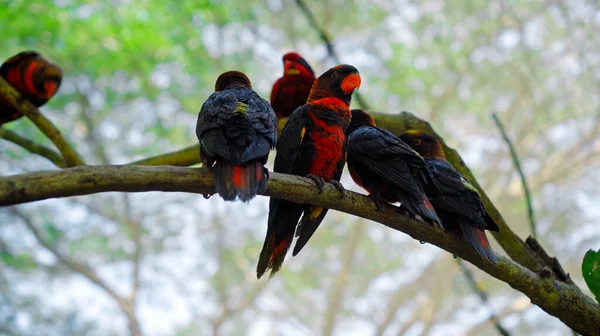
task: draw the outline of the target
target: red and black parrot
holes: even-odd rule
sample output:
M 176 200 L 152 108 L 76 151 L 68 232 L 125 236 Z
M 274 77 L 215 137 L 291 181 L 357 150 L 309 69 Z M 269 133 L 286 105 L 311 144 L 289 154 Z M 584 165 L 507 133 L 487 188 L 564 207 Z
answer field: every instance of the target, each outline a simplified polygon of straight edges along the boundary
M 284 72 L 283 76 L 276 81 L 273 86 L 270 98 L 271 105 L 278 118 L 289 117 L 295 109 L 305 104 L 307 100 L 313 84 L 316 78 L 313 70 L 309 64 L 296 52 L 289 52 L 283 56 Z
M 265 190 L 268 178 L 268 172 L 264 165 L 267 161 L 270 150 L 275 147 L 277 140 L 277 120 L 274 112 L 268 102 L 252 90 L 250 81 L 246 75 L 237 71 L 230 71 L 219 75 L 215 85 L 215 92 L 209 96 L 203 105 L 199 113 L 196 128 L 196 133 L 200 143 L 200 157 L 205 166 L 212 167 L 215 175 L 215 184 L 217 193 L 226 201 L 234 201 L 238 196 L 241 201 L 246 202 Z
M 306 103 L 293 112 L 283 130 L 278 143 L 274 166 L 275 172 L 305 176 L 312 179 L 322 191 L 325 181 L 334 185 L 343 194 L 344 190 L 339 182 L 345 163 L 347 141 L 345 132 L 350 122 L 350 103 L 353 92 L 360 87 L 361 78 L 357 69 L 350 65 L 343 64 L 332 68 L 321 75 L 314 83 Z M 257 277 L 261 277 L 267 269 L 271 269 L 271 277 L 279 270 L 293 239 L 295 230 L 298 238 L 292 254 L 297 255 L 315 231 L 327 213 L 328 209 L 271 198 L 269 207 L 268 226 L 265 240 L 257 266 Z
M 483 230 L 499 231 L 498 226 L 488 214 L 478 191 L 473 186 L 468 179 L 461 174 L 445 159 L 445 155 L 441 145 L 435 137 L 426 133 L 414 130 L 410 130 L 400 135 L 400 138 L 421 154 L 424 158 L 436 184 L 445 197 L 431 198 L 431 202 L 443 223 L 452 230 L 462 235 L 467 242 L 482 256 L 497 264 L 497 259 Z
M 55 95 L 61 85 L 63 74 L 61 69 L 44 58 L 38 52 L 32 51 L 23 51 L 4 62 L 0 67 L 0 76 L 4 79 L 22 94 L 22 98 L 27 100 L 37 107 L 44 105 L 47 101 Z M 0 96 L 0 125 L 4 124 L 22 117 L 22 114 L 5 99 Z
M 274 83 L 271 93 L 270 100 L 272 106 L 278 118 L 278 129 L 280 134 L 289 117 L 295 109 L 305 104 L 308 98 L 310 91 L 315 80 L 315 75 L 313 70 L 309 64 L 296 52 L 289 52 L 283 56 L 284 71 L 283 76 Z
M 441 222 L 428 197 L 426 191 L 430 189 L 433 194 L 440 195 L 423 158 L 418 153 L 389 131 L 376 127 L 375 122 L 369 114 L 361 109 L 352 110 L 352 121 L 347 131 L 348 137 L 348 153 L 347 158 L 348 166 L 351 176 L 356 183 L 367 191 L 379 209 L 382 201 L 393 203 L 400 202 L 402 207 L 407 211 L 410 216 L 418 215 L 424 220 L 442 226 Z

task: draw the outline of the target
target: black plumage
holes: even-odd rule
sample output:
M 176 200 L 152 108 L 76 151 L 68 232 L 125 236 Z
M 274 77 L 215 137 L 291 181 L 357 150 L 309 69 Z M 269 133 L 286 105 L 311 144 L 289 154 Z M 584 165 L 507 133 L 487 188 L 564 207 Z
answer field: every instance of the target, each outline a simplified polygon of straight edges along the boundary
M 368 191 L 377 204 L 381 201 L 394 202 L 400 202 L 409 213 L 418 215 L 427 221 L 442 225 L 426 195 L 426 190 L 430 190 L 434 194 L 439 194 L 423 159 L 418 153 L 389 131 L 376 127 L 371 117 L 362 110 L 352 110 L 352 120 L 349 128 L 347 161 L 349 170 L 354 181 Z
M 237 196 L 243 201 L 247 201 L 253 198 L 256 194 L 264 192 L 269 174 L 264 166 L 267 160 L 270 150 L 275 147 L 277 140 L 277 120 L 273 110 L 267 101 L 259 96 L 251 87 L 249 79 L 241 72 L 231 71 L 221 75 L 217 81 L 216 92 L 210 95 L 203 105 L 199 113 L 196 128 L 196 133 L 200 143 L 200 155 L 204 164 L 214 168 L 216 189 L 218 194 L 225 200 L 235 200 Z

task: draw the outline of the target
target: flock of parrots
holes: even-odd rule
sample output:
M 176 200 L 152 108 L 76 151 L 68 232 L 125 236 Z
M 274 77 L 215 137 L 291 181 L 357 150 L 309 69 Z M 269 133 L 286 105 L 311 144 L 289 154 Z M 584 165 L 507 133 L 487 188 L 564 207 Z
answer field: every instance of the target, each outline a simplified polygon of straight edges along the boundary
M 362 85 L 358 69 L 350 65 L 342 64 L 329 69 L 316 79 L 312 67 L 296 52 L 283 55 L 284 73 L 274 84 L 269 102 L 252 90 L 251 81 L 244 73 L 229 70 L 217 78 L 214 93 L 209 96 L 199 112 L 196 128 L 202 163 L 214 171 L 216 191 L 225 201 L 241 200 L 245 202 L 265 191 L 269 175 L 266 164 L 270 151 L 276 147 L 274 172 L 310 177 L 321 191 L 325 182 L 332 183 L 343 196 L 345 190 L 339 181 L 346 162 L 352 179 L 367 192 L 379 210 L 383 203 L 401 202 L 399 212 L 450 230 L 467 242 L 482 256 L 497 264 L 497 259 L 483 230 L 498 231 L 498 227 L 487 213 L 479 194 L 466 178 L 447 162 L 441 146 L 434 136 L 413 129 L 397 136 L 376 126 L 372 117 L 362 109 L 349 110 L 352 94 Z M 279 270 L 295 235 L 297 239 L 293 252 L 294 257 L 304 247 L 325 217 L 327 208 L 270 198 L 267 233 L 257 266 L 258 279 L 270 268 L 272 276 Z M 0 75 L 36 107 L 42 106 L 57 92 L 62 80 L 62 70 L 34 51 L 24 51 L 7 60 L 0 68 Z M 18 119 L 23 115 L 0 95 L 0 125 Z M 286 124 L 278 137 L 278 124 Z

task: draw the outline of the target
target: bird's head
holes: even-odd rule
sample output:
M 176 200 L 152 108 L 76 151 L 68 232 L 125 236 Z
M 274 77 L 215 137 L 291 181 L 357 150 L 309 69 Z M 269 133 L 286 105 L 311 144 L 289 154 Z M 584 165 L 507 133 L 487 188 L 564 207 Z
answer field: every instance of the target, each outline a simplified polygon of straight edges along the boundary
M 341 64 L 330 69 L 317 78 L 313 85 L 307 102 L 309 103 L 315 100 L 330 97 L 338 98 L 343 101 L 349 106 L 351 102 L 351 98 L 354 91 L 358 90 L 361 84 L 361 78 L 359 72 L 353 65 Z
M 290 76 L 299 75 L 315 78 L 314 72 L 310 65 L 298 53 L 294 52 L 289 52 L 283 56 L 282 60 L 284 65 L 284 76 Z
M 238 86 L 247 87 L 252 88 L 251 82 L 249 78 L 243 73 L 239 71 L 229 71 L 221 74 L 217 79 L 215 85 L 215 91 L 221 91 L 229 89 Z
M 399 138 L 411 147 L 416 151 L 422 156 L 426 158 L 445 158 L 445 155 L 441 145 L 435 136 L 426 133 L 421 131 L 413 130 L 409 130 L 398 136 Z
M 349 134 L 360 127 L 365 126 L 376 126 L 375 122 L 371 115 L 370 115 L 365 111 L 361 109 L 352 109 L 351 112 L 351 121 L 349 127 L 348 125 L 347 134 Z

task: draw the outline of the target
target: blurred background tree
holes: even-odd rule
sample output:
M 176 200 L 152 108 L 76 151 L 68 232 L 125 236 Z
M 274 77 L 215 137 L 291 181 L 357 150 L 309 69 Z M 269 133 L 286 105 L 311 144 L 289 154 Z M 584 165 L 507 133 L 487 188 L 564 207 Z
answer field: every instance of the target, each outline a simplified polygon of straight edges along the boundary
M 107 194 L 53 200 L 0 209 L 0 334 L 17 335 L 411 335 L 497 335 L 489 317 L 493 310 L 500 316 L 502 326 L 514 335 L 563 335 L 571 333 L 559 320 L 544 313 L 519 292 L 471 267 L 478 285 L 490 295 L 490 305 L 481 304 L 450 254 L 430 245 L 422 245 L 404 234 L 333 211 L 300 256 L 288 258 L 281 272 L 269 282 L 256 280 L 254 271 L 266 226 L 267 198 L 259 197 L 248 205 L 184 194 Z M 408 108 L 428 120 L 461 153 L 513 229 L 524 238 L 530 233 L 522 189 L 507 148 L 489 115 L 497 113 L 518 150 L 534 197 L 540 242 L 562 262 L 579 286 L 586 289 L 579 266 L 586 250 L 600 247 L 598 199 L 600 178 L 600 4 L 595 1 L 505 0 L 482 2 L 330 0 L 305 2 L 330 37 L 341 61 L 357 66 L 363 77 L 361 92 L 372 110 L 391 113 Z M 233 69 L 245 71 L 258 92 L 267 98 L 272 84 L 282 73 L 281 55 L 296 49 L 320 73 L 335 64 L 316 30 L 293 0 L 246 1 L 66 0 L 0 0 L 0 58 L 5 59 L 24 49 L 35 49 L 62 67 L 66 75 L 58 95 L 41 110 L 60 127 L 90 164 L 119 164 L 195 144 L 194 128 L 198 109 L 212 91 L 218 74 Z M 5 141 L 0 141 L 0 170 L 3 175 L 55 168 L 51 163 Z M 4 127 L 51 146 L 50 142 L 24 117 Z M 342 181 L 349 189 L 358 190 L 346 173 Z

